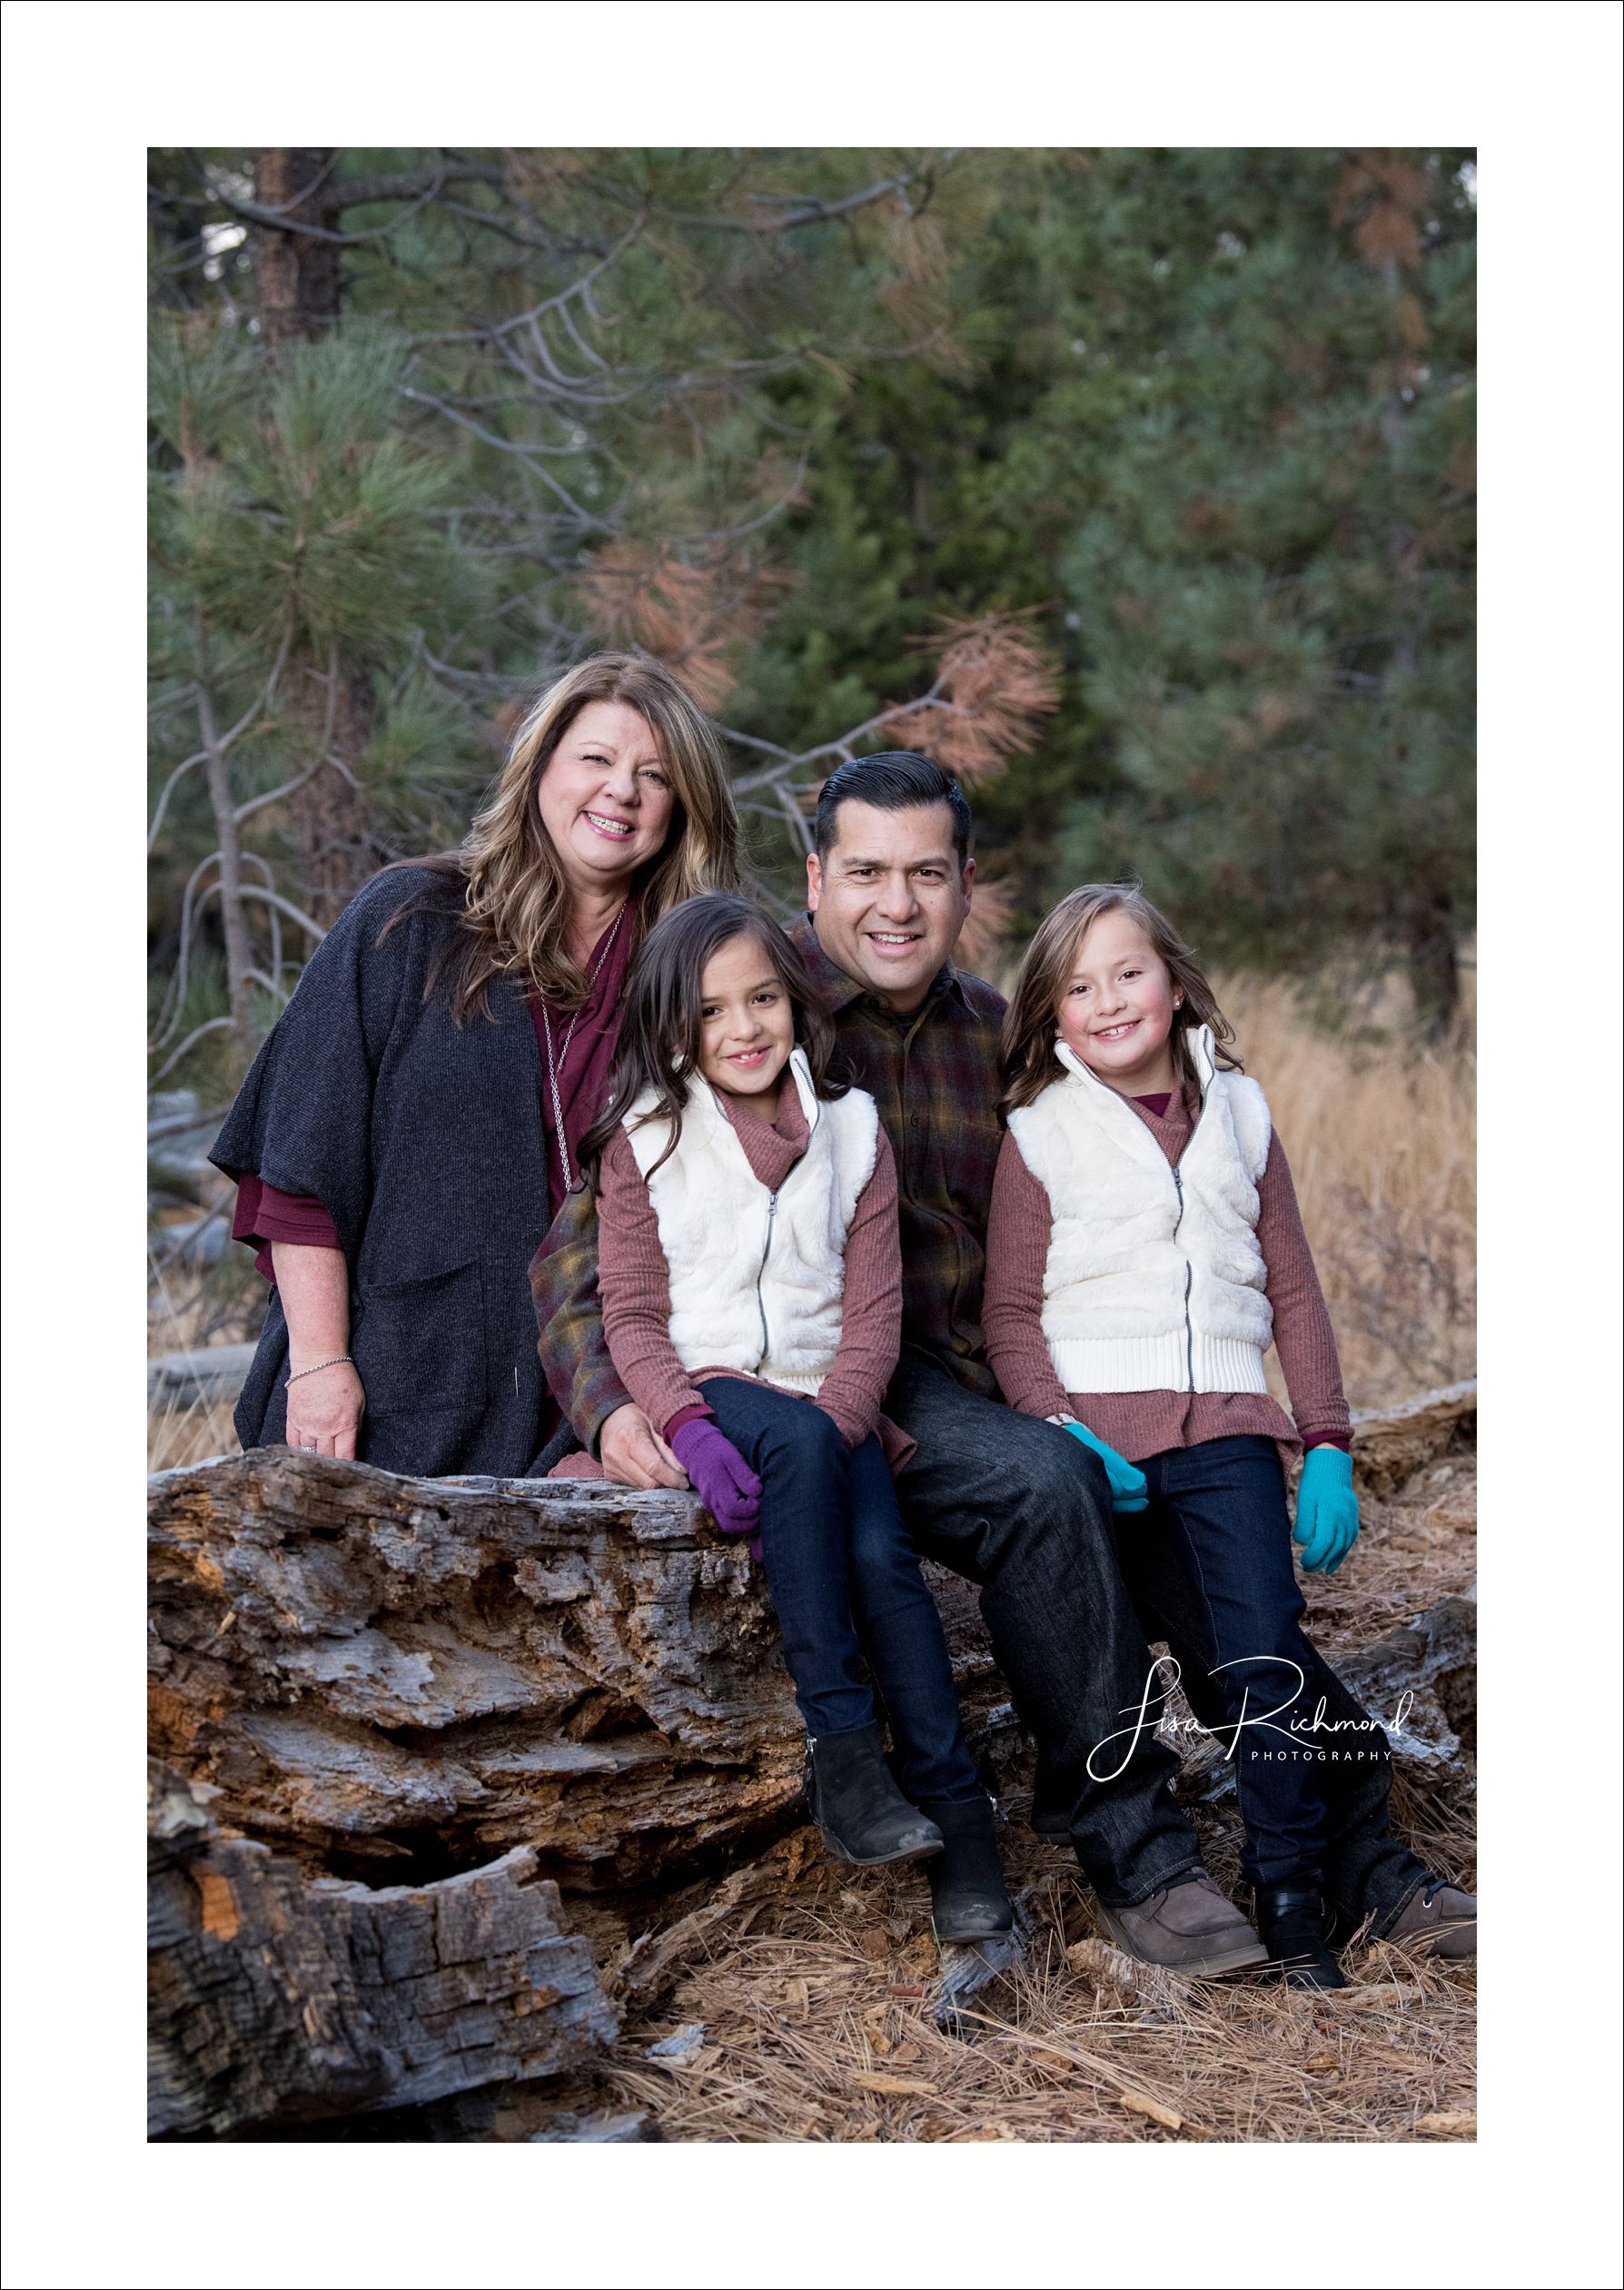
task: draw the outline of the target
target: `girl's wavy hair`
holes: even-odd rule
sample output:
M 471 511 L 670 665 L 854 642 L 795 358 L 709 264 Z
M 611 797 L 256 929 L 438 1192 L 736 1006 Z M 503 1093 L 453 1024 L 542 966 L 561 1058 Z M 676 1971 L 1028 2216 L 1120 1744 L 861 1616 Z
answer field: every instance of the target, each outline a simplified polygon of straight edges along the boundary
M 629 654 L 602 653 L 580 662 L 552 684 L 532 705 L 514 736 L 490 802 L 475 817 L 459 850 L 401 864 L 434 878 L 393 913 L 379 938 L 409 916 L 431 907 L 441 911 L 454 887 L 461 888 L 461 925 L 431 970 L 427 991 L 446 986 L 458 1025 L 489 1014 L 489 986 L 499 976 L 512 975 L 555 1007 L 579 1007 L 588 999 L 590 981 L 568 949 L 568 885 L 537 803 L 539 784 L 561 739 L 582 709 L 596 701 L 620 702 L 636 711 L 649 728 L 675 798 L 670 828 L 661 849 L 634 877 L 632 890 L 646 927 L 696 894 L 740 888 L 739 831 L 719 734 L 673 673 L 660 663 Z
M 1181 1086 L 1198 1079 L 1187 1042 L 1191 1031 L 1205 1025 L 1213 1030 L 1219 1066 L 1239 1071 L 1241 1062 L 1228 1051 L 1234 1036 L 1192 949 L 1136 883 L 1084 884 L 1067 894 L 1039 926 L 1023 960 L 1005 1014 L 1002 1034 L 1003 1106 L 1005 1112 L 1027 1106 L 1063 1072 L 1055 1050 L 1061 999 L 1070 984 L 1082 939 L 1096 920 L 1111 912 L 1124 912 L 1139 924 L 1184 998 L 1174 1014 L 1169 1046 Z
M 792 1005 L 796 1041 L 806 1054 L 815 1092 L 824 1100 L 842 1097 L 852 1085 L 844 1074 L 832 1069 L 836 1036 L 831 1018 L 806 961 L 784 930 L 757 902 L 742 895 L 718 893 L 696 897 L 669 911 L 647 935 L 629 972 L 609 1090 L 603 1112 L 582 1137 L 577 1158 L 586 1182 L 599 1189 L 602 1155 L 633 1104 L 648 1091 L 656 1100 L 646 1119 L 666 1121 L 670 1136 L 651 1175 L 673 1152 L 702 1046 L 702 982 L 706 966 L 728 943 L 742 936 L 754 941 L 777 974 Z

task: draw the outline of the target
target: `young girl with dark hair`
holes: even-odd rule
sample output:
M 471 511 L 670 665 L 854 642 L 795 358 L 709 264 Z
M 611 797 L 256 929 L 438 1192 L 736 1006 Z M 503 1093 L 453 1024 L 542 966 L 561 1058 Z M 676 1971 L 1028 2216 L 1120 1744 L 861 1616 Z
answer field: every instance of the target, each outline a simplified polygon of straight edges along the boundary
M 1328 1822 L 1317 1760 L 1357 1753 L 1359 1744 L 1317 1732 L 1292 1541 L 1307 1571 L 1335 1571 L 1359 1533 L 1346 1407 L 1333 1333 L 1265 1096 L 1228 1050 L 1233 1036 L 1190 948 L 1136 886 L 1088 884 L 1068 894 L 1038 929 L 1016 981 L 1003 1034 L 1008 1132 L 998 1160 L 988 1231 L 985 1324 L 990 1362 L 1011 1404 L 1058 1424 L 1101 1457 L 1129 1551 L 1135 1538 L 1167 1536 L 1201 1599 L 1245 1827 L 1243 1859 L 1264 1945 L 1291 1984 L 1329 1988 L 1345 1984 L 1326 1941 L 1320 1887 Z M 1457 1956 L 1475 1953 L 1475 1900 L 1435 1879 L 1417 1893 L 1387 1934 Z M 1296 1422 L 1270 1395 L 1263 1359 L 1275 1343 Z M 1293 1531 L 1288 1516 L 1283 1463 L 1305 1450 Z
M 879 1412 L 900 1349 L 901 1273 L 894 1161 L 872 1097 L 830 1074 L 833 1029 L 797 950 L 763 909 L 738 896 L 713 894 L 678 906 L 649 932 L 629 981 L 609 1099 L 581 1146 L 580 1164 L 599 1195 L 599 1281 L 607 1344 L 624 1387 L 678 1457 L 694 1488 L 724 1532 L 750 1534 L 764 1565 L 807 1740 L 807 1796 L 828 1849 L 856 1866 L 926 1859 L 937 1935 L 946 1941 L 991 1938 L 1012 1923 L 993 1831 L 993 1809 L 965 1740 L 942 1626 L 901 1520 L 889 1472 L 912 1448 Z M 896 1751 L 897 1779 L 883 1757 L 874 1698 L 861 1673 L 865 1655 L 885 1706 Z

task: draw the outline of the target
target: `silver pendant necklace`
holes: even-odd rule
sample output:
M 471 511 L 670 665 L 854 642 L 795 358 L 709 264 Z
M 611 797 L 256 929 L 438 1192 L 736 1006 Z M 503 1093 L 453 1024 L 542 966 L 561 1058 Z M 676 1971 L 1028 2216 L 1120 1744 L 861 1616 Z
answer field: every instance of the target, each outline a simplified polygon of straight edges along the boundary
M 564 1037 L 562 1048 L 556 1056 L 550 1014 L 544 1001 L 541 1007 L 549 1082 L 558 1145 L 565 1191 L 569 1190 L 573 1181 L 561 1104 L 559 1076 L 566 1061 L 576 1027 L 586 1005 L 573 1014 Z M 589 978 L 589 998 L 613 947 L 627 908 L 623 905 L 614 922 Z

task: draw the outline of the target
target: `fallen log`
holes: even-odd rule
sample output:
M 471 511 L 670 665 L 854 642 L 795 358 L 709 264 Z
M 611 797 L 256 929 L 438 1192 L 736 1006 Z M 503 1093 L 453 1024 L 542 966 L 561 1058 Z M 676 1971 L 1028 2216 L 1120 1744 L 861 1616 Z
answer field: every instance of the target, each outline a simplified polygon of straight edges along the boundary
M 600 1988 L 587 1942 L 562 1929 L 557 1886 L 537 1878 L 535 1854 L 520 1847 L 481 1869 L 424 1887 L 374 1889 L 334 1880 L 313 1880 L 261 1844 L 220 1833 L 203 1795 L 155 1760 L 149 1766 L 149 2137 L 212 2134 L 432 2102 L 476 2087 L 556 2075 L 602 2055 L 618 2035 L 618 2016 Z
M 151 1750 L 217 1790 L 221 1820 L 296 1855 L 317 1872 L 382 1881 L 445 1877 L 522 1845 L 566 1889 L 661 1882 L 773 1830 L 798 1791 L 802 1738 L 760 1573 L 686 1493 L 638 1493 L 601 1482 L 405 1479 L 356 1463 L 272 1448 L 162 1474 L 150 1483 Z
M 1352 1417 L 1354 1478 L 1359 1493 L 1387 1498 L 1401 1490 L 1422 1467 L 1451 1455 L 1475 1452 L 1477 1442 L 1477 1383 L 1475 1379 L 1426 1393 L 1388 1410 L 1355 1412 Z
M 149 1409 L 179 1408 L 235 1401 L 240 1395 L 257 1348 L 253 1343 L 223 1345 L 157 1354 L 147 1362 L 147 1398 Z

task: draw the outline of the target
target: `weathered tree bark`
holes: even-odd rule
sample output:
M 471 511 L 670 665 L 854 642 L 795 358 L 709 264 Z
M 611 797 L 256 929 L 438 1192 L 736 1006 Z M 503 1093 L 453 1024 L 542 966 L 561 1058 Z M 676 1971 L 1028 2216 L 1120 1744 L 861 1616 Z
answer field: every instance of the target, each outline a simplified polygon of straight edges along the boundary
M 151 1482 L 153 1752 L 220 1789 L 219 1817 L 330 1873 L 391 1878 L 470 1868 L 522 1843 L 567 1888 L 643 1884 L 683 1874 L 725 1848 L 769 1833 L 799 1787 L 800 1730 L 759 1571 L 712 1527 L 690 1495 L 635 1494 L 603 1483 L 414 1480 L 276 1448 L 167 1473 Z
M 588 1943 L 561 1928 L 558 1888 L 536 1878 L 534 1853 L 518 1848 L 480 1870 L 417 1889 L 377 1889 L 307 1878 L 298 1866 L 246 1839 L 219 1835 L 205 1804 L 181 1776 L 154 1760 L 149 1766 L 149 2136 L 211 2133 L 432 2101 L 473 2087 L 579 2067 L 614 2042 L 619 2022 L 598 1981 Z
M 1391 1495 L 1424 1466 L 1453 1455 L 1475 1453 L 1477 1440 L 1477 1383 L 1473 1380 L 1424 1393 L 1391 1410 L 1356 1413 L 1352 1420 L 1352 1457 L 1356 1485 L 1361 1492 L 1383 1497 Z

